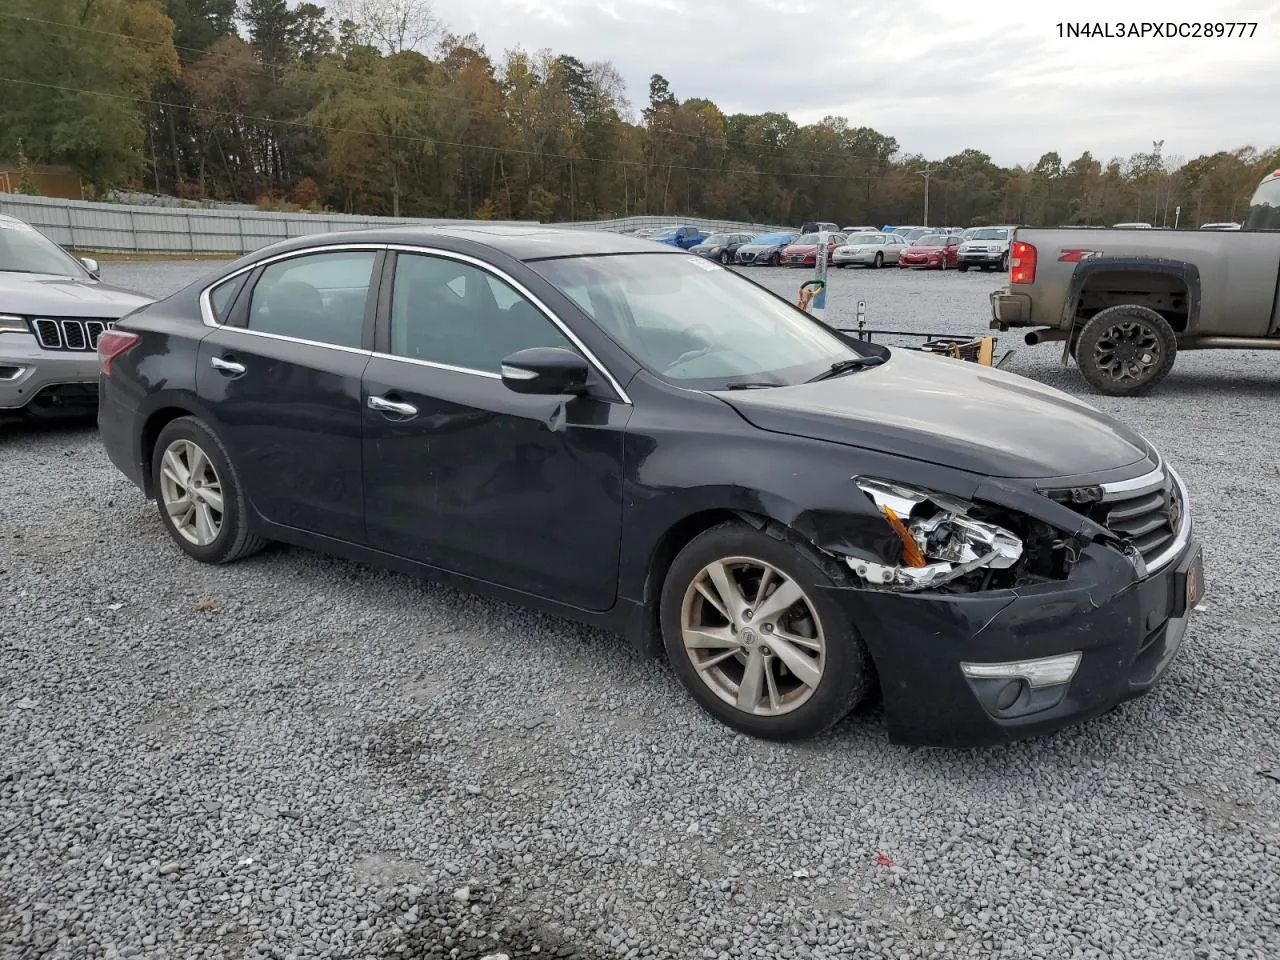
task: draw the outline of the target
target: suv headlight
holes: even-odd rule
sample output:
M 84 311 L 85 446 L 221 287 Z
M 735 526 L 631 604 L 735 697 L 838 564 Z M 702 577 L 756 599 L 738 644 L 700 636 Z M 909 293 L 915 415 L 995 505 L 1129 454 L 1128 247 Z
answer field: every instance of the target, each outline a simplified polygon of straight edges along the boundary
M 983 518 L 984 509 L 973 503 L 943 494 L 876 478 L 854 477 L 854 482 L 876 505 L 902 543 L 902 563 L 896 566 L 877 563 L 855 557 L 846 558 L 846 562 L 853 571 L 869 583 L 913 590 L 934 588 L 980 570 L 1008 570 L 1018 563 L 1024 552 L 1024 541 L 1007 527 Z
M 30 330 L 25 319 L 19 316 L 9 315 L 0 315 L 0 334 L 7 333 L 29 333 Z

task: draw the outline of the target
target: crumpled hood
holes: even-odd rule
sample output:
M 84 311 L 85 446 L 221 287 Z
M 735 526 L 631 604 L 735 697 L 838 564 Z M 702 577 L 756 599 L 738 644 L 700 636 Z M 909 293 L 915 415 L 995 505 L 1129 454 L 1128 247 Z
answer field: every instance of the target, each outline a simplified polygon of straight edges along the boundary
M 1149 447 L 1138 433 L 1068 394 L 994 368 L 899 348 L 884 365 L 840 375 L 829 380 L 786 387 L 716 393 L 750 423 L 764 430 L 855 446 L 952 467 L 985 476 L 1030 479 L 1088 474 L 1126 466 L 1148 457 Z
M 153 302 L 151 298 L 117 287 L 91 280 L 40 274 L 25 274 L 0 272 L 0 312 L 32 316 L 75 317 L 117 319 L 138 308 Z

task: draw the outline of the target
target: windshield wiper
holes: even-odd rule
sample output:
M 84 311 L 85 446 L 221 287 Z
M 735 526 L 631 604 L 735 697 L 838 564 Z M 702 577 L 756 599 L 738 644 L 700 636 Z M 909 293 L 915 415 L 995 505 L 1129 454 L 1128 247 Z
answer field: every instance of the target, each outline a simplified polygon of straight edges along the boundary
M 739 390 L 754 389 L 773 388 L 782 385 L 774 382 L 752 381 L 739 381 L 726 384 L 724 389 L 729 390 Z
M 885 358 L 873 356 L 869 357 L 858 356 L 835 362 L 825 371 L 812 378 L 808 382 L 815 382 L 831 378 L 846 372 L 877 366 L 885 363 Z

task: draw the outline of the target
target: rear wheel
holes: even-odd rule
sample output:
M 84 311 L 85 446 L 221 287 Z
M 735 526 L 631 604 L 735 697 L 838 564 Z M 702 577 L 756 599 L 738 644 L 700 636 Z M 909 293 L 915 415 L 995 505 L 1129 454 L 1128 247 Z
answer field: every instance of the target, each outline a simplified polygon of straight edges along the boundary
M 660 614 L 665 646 L 674 670 L 699 704 L 717 719 L 742 732 L 767 739 L 792 740 L 811 737 L 834 725 L 864 698 L 871 685 L 870 658 L 847 613 L 829 597 L 830 578 L 797 547 L 736 521 L 709 529 L 689 543 L 675 559 L 664 582 Z
M 266 542 L 249 531 L 248 508 L 238 475 L 222 443 L 205 423 L 194 417 L 181 417 L 167 424 L 159 435 L 153 454 L 152 475 L 161 519 L 173 540 L 191 557 L 206 563 L 222 564 L 237 560 L 261 549 Z
M 1176 334 L 1165 318 L 1150 308 L 1138 305 L 1118 305 L 1099 312 L 1086 323 L 1075 345 L 1075 357 L 1085 379 L 1100 392 L 1114 397 L 1141 393 L 1163 380 L 1173 367 L 1177 346 Z

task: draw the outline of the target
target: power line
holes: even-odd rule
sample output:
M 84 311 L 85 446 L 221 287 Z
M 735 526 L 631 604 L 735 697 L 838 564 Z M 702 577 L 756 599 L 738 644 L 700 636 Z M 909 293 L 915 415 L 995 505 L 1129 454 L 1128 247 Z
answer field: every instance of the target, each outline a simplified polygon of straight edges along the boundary
M 212 57 L 235 63 L 238 68 L 250 70 L 279 82 L 275 68 L 265 63 L 246 64 L 237 60 L 230 54 L 201 49 L 74 24 L 16 14 L 0 12 L 0 17 L 28 23 L 79 31 L 139 43 L 168 46 L 203 57 Z M 725 150 L 741 149 L 741 145 L 752 145 L 763 151 L 749 155 L 756 157 L 765 157 L 764 150 L 776 155 L 790 153 L 835 160 L 868 160 L 885 162 L 889 159 L 876 154 L 858 154 L 793 146 L 781 146 L 757 140 L 744 140 L 734 143 L 728 136 L 716 137 L 671 130 L 658 132 L 657 136 L 673 136 L 717 146 Z M 467 104 L 466 112 L 474 116 L 484 116 L 469 98 L 395 84 L 376 84 L 382 89 L 390 87 L 426 100 Z M 346 79 L 368 80 L 373 79 L 357 74 L 347 74 Z
M 654 166 L 667 169 L 724 174 L 730 171 L 720 167 L 708 167 L 603 157 L 579 156 L 535 151 L 509 146 L 470 143 L 437 138 L 388 133 L 305 121 L 287 120 L 183 104 L 151 98 L 137 97 L 1 76 L 0 82 L 8 83 L 149 105 L 191 110 L 225 118 L 313 130 L 318 130 L 429 145 L 441 145 L 519 155 L 564 160 L 572 162 L 583 161 L 628 166 Z M 788 172 L 784 171 L 752 170 L 756 174 L 768 176 L 847 181 L 877 181 L 895 178 L 885 176 L 845 175 Z

